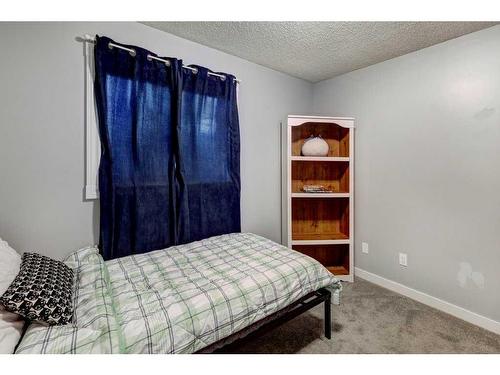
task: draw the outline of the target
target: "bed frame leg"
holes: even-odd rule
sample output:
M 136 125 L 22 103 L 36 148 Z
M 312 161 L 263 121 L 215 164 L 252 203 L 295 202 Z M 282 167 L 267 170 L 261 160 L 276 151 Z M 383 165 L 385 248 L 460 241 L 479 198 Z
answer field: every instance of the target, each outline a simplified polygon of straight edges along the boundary
M 325 296 L 324 307 L 324 315 L 325 313 L 324 319 L 324 323 L 325 335 L 327 339 L 331 339 L 331 292 L 329 291 L 328 290 Z

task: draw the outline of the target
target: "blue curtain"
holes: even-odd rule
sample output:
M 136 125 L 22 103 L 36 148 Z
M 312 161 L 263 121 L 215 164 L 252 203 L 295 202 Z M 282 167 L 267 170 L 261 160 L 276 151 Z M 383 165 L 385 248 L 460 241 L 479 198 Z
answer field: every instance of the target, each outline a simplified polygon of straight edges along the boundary
M 168 247 L 172 245 L 189 242 L 215 235 L 240 231 L 239 127 L 236 98 L 236 83 L 233 76 L 224 74 L 224 78 L 209 75 L 206 68 L 195 66 L 197 72 L 182 68 L 182 61 L 172 58 L 161 58 L 170 61 L 169 67 L 163 62 L 147 58 L 156 54 L 138 47 L 120 44 L 131 52 L 109 45 L 115 41 L 105 37 L 97 37 L 95 49 L 95 91 L 102 151 L 99 172 L 100 214 L 100 248 L 104 258 L 109 259 Z
M 182 81 L 182 92 L 180 112 L 180 120 L 177 125 L 179 144 L 178 168 L 179 172 L 178 187 L 178 211 L 177 230 L 179 243 L 185 243 L 216 235 L 240 231 L 240 143 L 235 76 L 225 75 L 225 79 L 210 74 L 208 69 L 193 65 L 197 72 L 183 68 Z
M 110 38 L 98 37 L 95 48 L 95 91 L 99 122 L 102 151 L 99 172 L 100 218 L 100 247 L 105 260 L 166 247 L 175 244 L 175 148 L 175 129 L 177 124 L 180 74 L 182 62 L 169 57 L 170 67 L 162 62 L 148 59 L 148 55 L 157 56 L 150 52 L 134 46 L 124 46 L 133 49 L 133 53 L 114 47 L 109 48 Z

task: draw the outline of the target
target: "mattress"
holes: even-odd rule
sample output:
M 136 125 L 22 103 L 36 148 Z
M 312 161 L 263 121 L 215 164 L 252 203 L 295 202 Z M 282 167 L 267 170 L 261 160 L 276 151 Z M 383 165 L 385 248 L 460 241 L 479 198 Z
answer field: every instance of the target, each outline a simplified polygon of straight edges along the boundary
M 282 309 L 310 292 L 327 287 L 338 293 L 341 287 L 339 281 L 318 262 L 309 257 L 252 233 L 234 233 L 142 254 L 104 261 L 95 247 L 84 248 L 70 255 L 65 262 L 75 270 L 74 317 L 71 325 L 49 327 L 31 323 L 15 353 L 192 353 L 228 336 Z

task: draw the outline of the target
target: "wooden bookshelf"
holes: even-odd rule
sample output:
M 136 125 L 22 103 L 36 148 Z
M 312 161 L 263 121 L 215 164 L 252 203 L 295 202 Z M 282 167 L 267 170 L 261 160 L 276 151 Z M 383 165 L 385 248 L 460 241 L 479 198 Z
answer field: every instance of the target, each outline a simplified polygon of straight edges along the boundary
M 354 237 L 353 217 L 354 199 L 353 163 L 354 155 L 354 119 L 350 118 L 318 117 L 312 116 L 288 116 L 284 141 L 284 195 L 284 207 L 286 222 L 283 229 L 285 242 L 287 246 L 314 258 L 340 279 L 346 281 L 354 281 L 353 253 Z M 302 144 L 312 135 L 320 135 L 329 145 L 328 156 L 301 156 Z M 316 193 L 304 192 L 304 185 L 322 185 L 328 192 Z

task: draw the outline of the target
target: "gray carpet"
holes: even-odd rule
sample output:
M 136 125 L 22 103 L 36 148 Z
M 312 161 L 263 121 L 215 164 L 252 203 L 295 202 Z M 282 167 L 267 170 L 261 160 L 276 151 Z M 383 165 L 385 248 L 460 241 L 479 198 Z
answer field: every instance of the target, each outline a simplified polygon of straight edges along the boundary
M 243 344 L 234 345 L 222 352 L 229 353 L 409 353 L 500 353 L 500 336 L 480 328 L 408 298 L 358 278 L 353 284 L 345 283 L 340 306 L 332 306 L 333 327 L 332 340 L 327 340 L 323 334 L 323 305 L 318 306 L 308 312 L 261 336 Z

